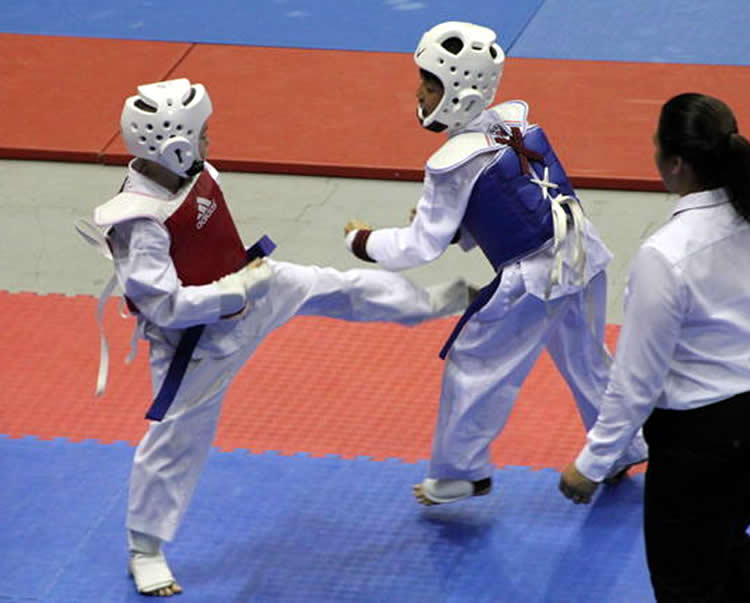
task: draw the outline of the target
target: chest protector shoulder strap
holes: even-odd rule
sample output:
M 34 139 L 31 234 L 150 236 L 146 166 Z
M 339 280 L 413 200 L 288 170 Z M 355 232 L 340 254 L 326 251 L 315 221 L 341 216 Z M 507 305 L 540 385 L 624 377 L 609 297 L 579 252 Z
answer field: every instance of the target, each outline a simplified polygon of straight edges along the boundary
M 476 242 L 496 271 L 500 271 L 503 266 L 519 260 L 552 245 L 556 252 L 567 233 L 568 215 L 574 220 L 578 235 L 583 225 L 581 211 L 572 186 L 544 131 L 538 126 L 528 124 L 527 118 L 528 106 L 522 101 L 510 101 L 490 109 L 498 119 L 484 135 L 487 141 L 485 150 L 495 154 L 492 160 L 483 170 L 474 184 L 462 224 Z M 556 253 L 556 267 L 551 275 L 551 282 L 559 278 L 561 259 Z M 476 133 L 457 136 L 471 136 L 478 142 Z M 579 263 L 583 261 L 582 254 L 574 259 Z M 481 151 L 474 150 L 472 157 Z

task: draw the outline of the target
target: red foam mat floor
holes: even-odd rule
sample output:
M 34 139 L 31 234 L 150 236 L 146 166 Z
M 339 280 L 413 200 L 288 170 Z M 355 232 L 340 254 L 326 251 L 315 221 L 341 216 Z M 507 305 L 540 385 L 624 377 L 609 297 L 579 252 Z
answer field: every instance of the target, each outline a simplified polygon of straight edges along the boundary
M 436 355 L 456 319 L 441 319 L 409 329 L 391 324 L 358 324 L 300 316 L 271 334 L 235 379 L 225 403 L 215 445 L 222 450 L 246 449 L 256 453 L 273 450 L 285 454 L 305 453 L 315 456 L 333 454 L 348 458 L 364 456 L 379 460 L 393 458 L 410 463 L 428 458 L 438 399 L 442 361 Z M 8 319 L 0 337 L 0 385 L 5 397 L 0 409 L 0 432 L 15 438 L 30 435 L 45 439 L 64 437 L 76 441 L 91 439 L 107 444 L 117 440 L 137 444 L 146 426 L 143 417 L 151 396 L 146 361 L 146 343 L 140 342 L 139 354 L 133 365 L 125 365 L 133 319 L 120 319 L 114 299 L 108 304 L 105 321 L 111 352 L 109 388 L 102 398 L 93 397 L 99 349 L 95 317 L 96 300 L 92 297 L 0 292 L 0 311 Z M 560 469 L 573 458 L 585 438 L 571 395 L 548 356 L 544 353 L 525 384 L 507 427 L 492 447 L 495 464 Z M 619 327 L 609 326 L 607 343 L 614 345 Z
M 0 34 L 0 62 L 2 113 L 0 117 L 0 157 L 92 161 L 123 163 L 127 158 L 118 134 L 121 103 L 141 83 L 182 76 L 207 84 L 214 102 L 215 114 L 211 121 L 212 160 L 224 170 L 421 180 L 424 162 L 441 140 L 417 127 L 414 116 L 417 73 L 410 54 L 319 50 Z M 522 98 L 531 104 L 530 120 L 543 124 L 576 186 L 653 190 L 663 188 L 652 161 L 651 139 L 660 105 L 673 94 L 686 91 L 708 91 L 736 108 L 741 123 L 745 118 L 740 108 L 750 105 L 750 66 L 731 66 L 527 59 L 509 58 L 497 100 Z

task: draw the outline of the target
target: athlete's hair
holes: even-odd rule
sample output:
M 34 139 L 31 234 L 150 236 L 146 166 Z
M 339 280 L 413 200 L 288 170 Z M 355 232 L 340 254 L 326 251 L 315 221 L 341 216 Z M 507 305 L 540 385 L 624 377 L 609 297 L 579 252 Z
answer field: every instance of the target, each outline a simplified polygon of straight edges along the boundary
M 719 99 L 699 93 L 685 93 L 673 97 L 663 105 L 658 124 L 657 137 L 662 154 L 667 157 L 679 156 L 690 165 L 700 185 L 709 188 L 725 187 L 734 208 L 741 217 L 750 223 L 750 142 L 738 132 L 737 121 L 730 108 Z

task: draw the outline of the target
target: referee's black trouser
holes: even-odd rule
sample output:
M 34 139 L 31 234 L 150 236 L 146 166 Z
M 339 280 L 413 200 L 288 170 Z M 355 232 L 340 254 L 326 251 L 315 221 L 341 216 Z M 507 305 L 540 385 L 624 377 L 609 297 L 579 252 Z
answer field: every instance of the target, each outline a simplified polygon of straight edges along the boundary
M 750 521 L 750 393 L 744 393 L 723 401 L 692 410 L 681 411 L 656 409 L 645 423 L 644 434 L 649 446 L 649 459 L 645 483 L 644 524 L 647 560 L 652 584 L 657 601 L 687 603 L 750 603 L 750 538 L 745 534 Z

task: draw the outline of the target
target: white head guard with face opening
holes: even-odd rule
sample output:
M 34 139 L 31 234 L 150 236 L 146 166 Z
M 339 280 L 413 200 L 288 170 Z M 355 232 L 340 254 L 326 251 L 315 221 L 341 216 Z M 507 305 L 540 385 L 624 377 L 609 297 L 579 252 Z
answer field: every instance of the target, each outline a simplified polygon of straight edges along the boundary
M 191 84 L 188 79 L 183 78 L 138 86 L 138 94 L 126 99 L 121 116 L 121 133 L 129 152 L 134 156 L 155 161 L 180 176 L 191 176 L 202 171 L 204 157 L 200 156 L 199 148 L 200 132 L 213 109 L 207 92 L 202 84 Z
M 423 116 L 418 106 L 418 112 L 424 128 L 454 131 L 467 124 L 480 114 L 493 100 L 502 75 L 505 57 L 503 50 L 496 42 L 496 33 L 488 28 L 465 22 L 446 22 L 435 26 L 423 35 L 414 54 L 414 59 L 419 68 L 436 76 L 443 85 L 444 93 L 436 109 L 427 116 Z

